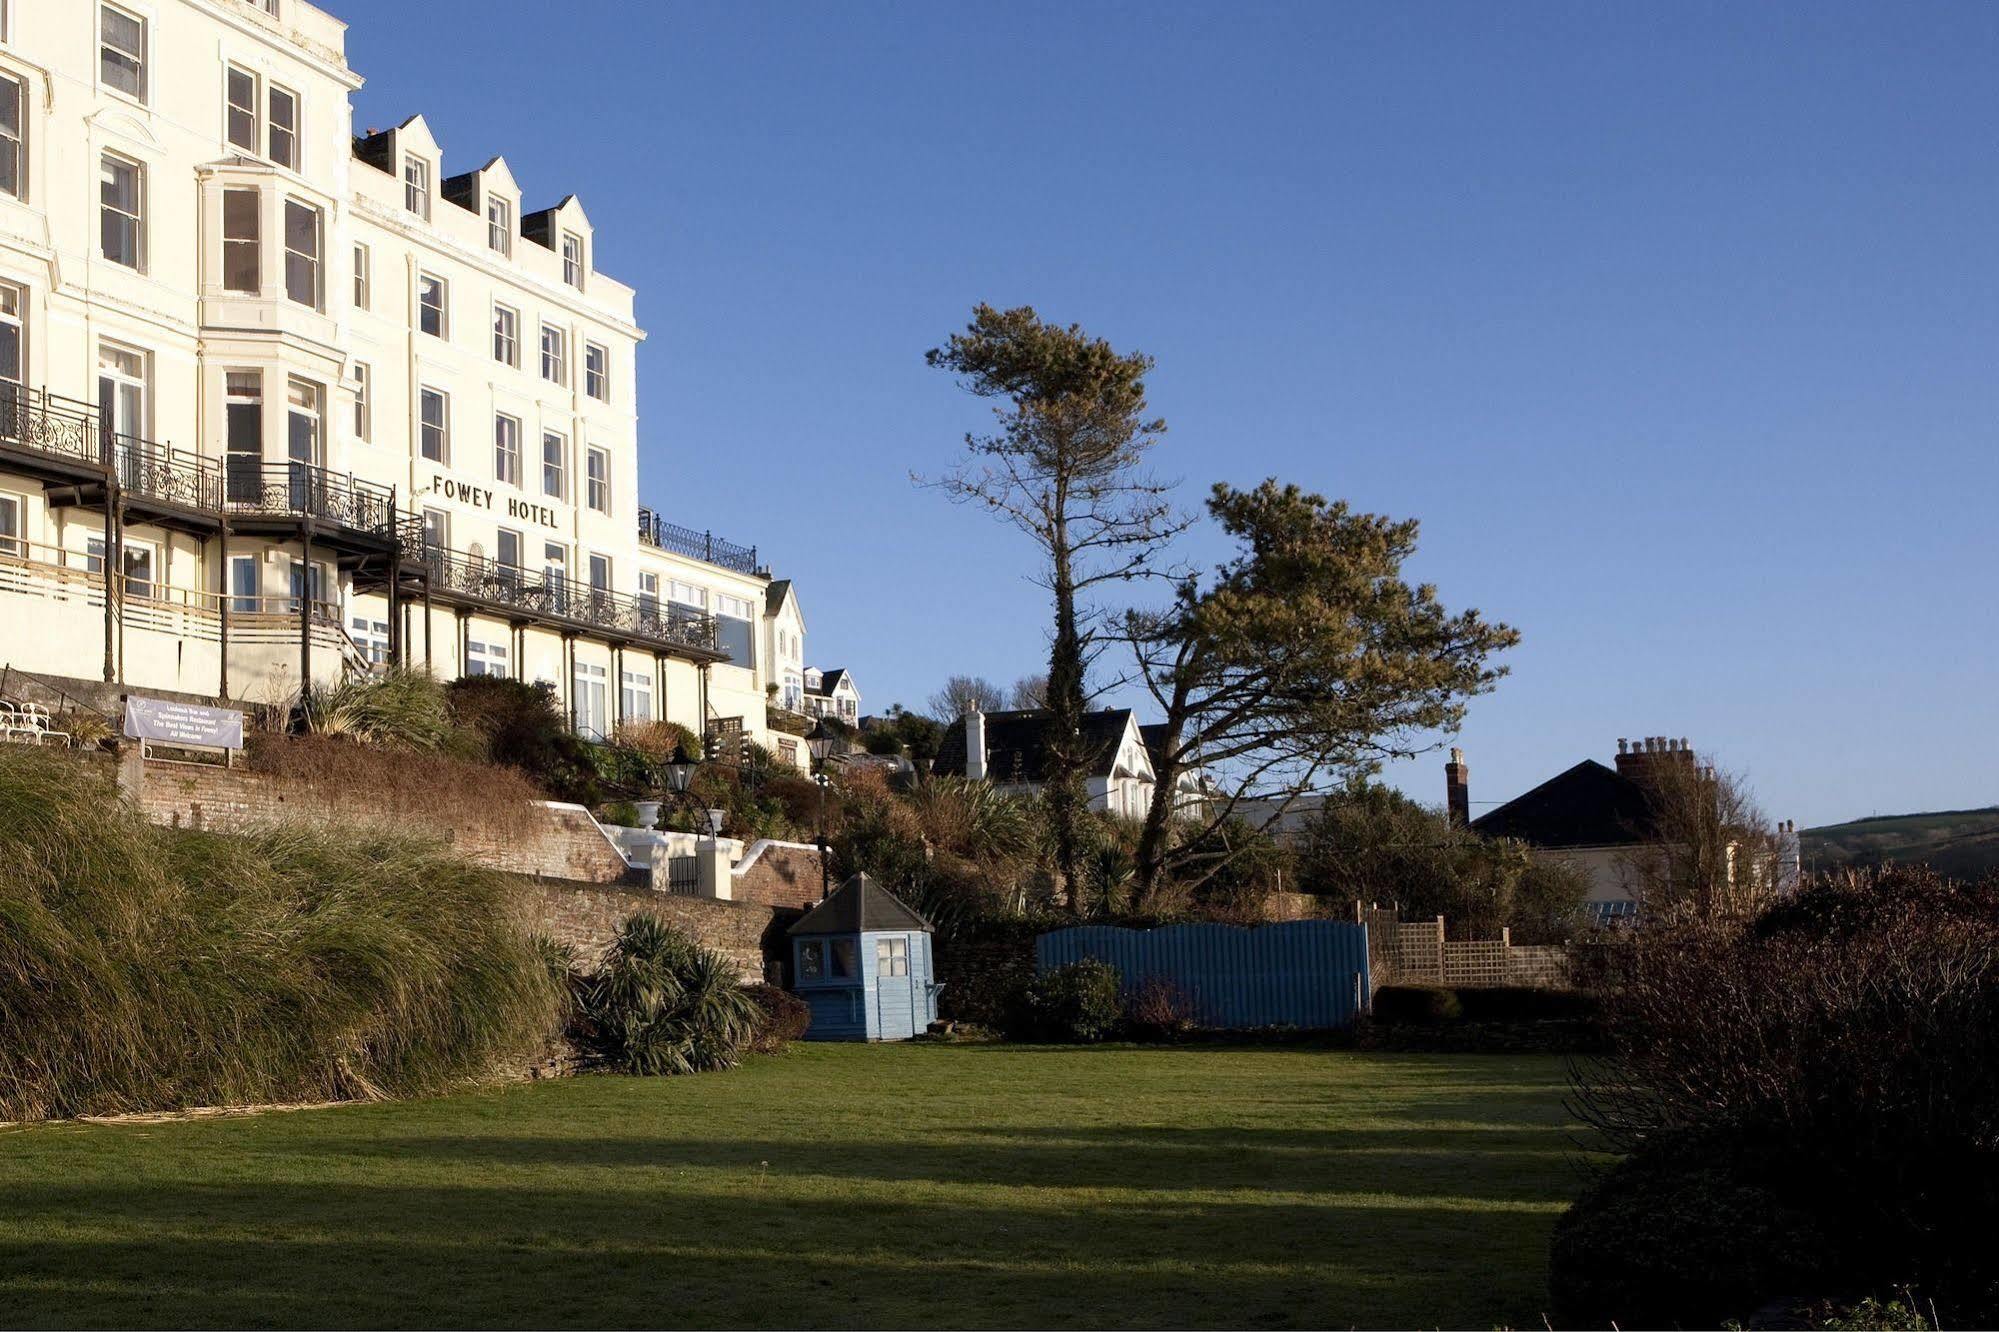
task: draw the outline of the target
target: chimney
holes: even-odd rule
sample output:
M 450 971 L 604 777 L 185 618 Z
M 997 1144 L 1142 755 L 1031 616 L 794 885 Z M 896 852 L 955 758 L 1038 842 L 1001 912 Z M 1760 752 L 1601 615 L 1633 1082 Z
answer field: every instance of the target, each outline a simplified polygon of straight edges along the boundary
M 1634 780 L 1642 780 L 1652 775 L 1674 771 L 1696 772 L 1697 768 L 1695 754 L 1690 741 L 1683 737 L 1647 736 L 1631 743 L 1620 737 L 1615 763 L 1618 774 Z
M 969 780 L 981 780 L 987 778 L 987 756 L 985 732 L 985 720 L 982 712 L 975 702 L 963 718 L 966 749 L 965 774 Z
M 1450 752 L 1450 760 L 1445 767 L 1448 820 L 1452 826 L 1463 828 L 1469 825 L 1468 769 L 1462 748 L 1453 747 Z

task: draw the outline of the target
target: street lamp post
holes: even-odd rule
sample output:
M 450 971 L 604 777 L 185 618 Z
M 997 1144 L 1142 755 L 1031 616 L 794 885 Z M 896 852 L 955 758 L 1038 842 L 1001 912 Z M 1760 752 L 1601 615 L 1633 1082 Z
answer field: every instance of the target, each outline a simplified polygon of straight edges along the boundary
M 833 739 L 822 723 L 807 740 L 808 748 L 812 755 L 817 769 L 814 779 L 819 789 L 816 843 L 821 865 L 821 902 L 829 895 L 830 875 L 830 860 L 826 829 L 826 805 L 829 780 L 823 765 L 832 749 Z
M 696 761 L 688 757 L 682 749 L 676 749 L 673 757 L 662 765 L 662 769 L 667 790 L 673 797 L 676 804 L 685 799 L 693 775 L 698 765 Z

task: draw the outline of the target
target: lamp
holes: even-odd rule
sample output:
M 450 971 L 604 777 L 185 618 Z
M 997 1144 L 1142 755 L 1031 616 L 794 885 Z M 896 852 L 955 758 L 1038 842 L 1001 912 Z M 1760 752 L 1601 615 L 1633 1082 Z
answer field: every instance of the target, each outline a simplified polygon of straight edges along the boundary
M 695 761 L 687 757 L 683 750 L 676 749 L 674 756 L 662 766 L 666 787 L 676 796 L 685 794 L 697 765 Z
M 820 901 L 824 901 L 828 895 L 830 882 L 829 849 L 826 831 L 826 801 L 829 779 L 823 769 L 814 777 L 819 791 L 816 845 L 821 865 L 822 890 Z

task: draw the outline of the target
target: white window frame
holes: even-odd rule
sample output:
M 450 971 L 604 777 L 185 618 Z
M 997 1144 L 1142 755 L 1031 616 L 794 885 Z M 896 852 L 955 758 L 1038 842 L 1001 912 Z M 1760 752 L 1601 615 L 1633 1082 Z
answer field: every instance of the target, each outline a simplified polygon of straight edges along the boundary
M 493 356 L 495 360 L 512 368 L 519 368 L 519 338 L 520 320 L 518 310 L 496 301 L 493 307 Z
M 585 342 L 585 395 L 607 404 L 610 400 L 609 375 L 609 349 L 601 343 Z
M 426 553 L 450 551 L 450 512 L 440 509 L 425 507 L 421 510 L 422 538 Z
M 303 97 L 293 89 L 269 82 L 266 86 L 263 104 L 266 109 L 264 134 L 267 160 L 293 171 L 302 170 L 303 118 Z M 281 96 L 290 102 L 290 124 L 281 128 L 276 113 L 276 103 Z M 281 132 L 289 137 L 289 152 L 282 154 L 278 150 L 277 137 Z
M 449 341 L 450 331 L 450 291 L 448 279 L 420 270 L 417 279 L 417 331 Z M 424 328 L 425 314 L 433 308 L 425 299 L 426 284 L 434 285 L 437 295 L 437 326 L 435 330 Z
M 287 196 L 285 200 L 284 242 L 286 265 L 286 296 L 288 300 L 315 310 L 323 310 L 324 216 L 321 210 L 312 204 Z M 293 248 L 292 222 L 294 210 L 310 216 L 312 249 L 310 253 Z M 302 300 L 294 290 L 292 278 L 293 262 L 296 258 L 309 266 L 309 298 Z
M 356 242 L 353 247 L 354 305 L 358 310 L 372 310 L 372 255 L 368 244 Z
M 611 511 L 611 496 L 610 455 L 608 450 L 600 447 L 589 446 L 586 453 L 586 501 L 590 509 L 608 515 Z
M 0 280 L 0 327 L 12 332 L 16 363 L 12 375 L 0 371 L 0 383 L 21 387 L 29 380 L 29 344 L 26 318 L 28 302 L 28 294 L 26 288 L 16 283 Z
M 509 645 L 503 642 L 488 642 L 472 638 L 468 635 L 466 647 L 467 660 L 465 672 L 467 676 L 488 676 L 505 679 L 512 677 Z
M 353 364 L 353 382 L 355 401 L 354 434 L 357 441 L 372 442 L 372 373 L 370 364 L 356 360 Z
M 496 481 L 516 487 L 521 487 L 521 445 L 522 419 L 509 414 L 496 412 L 494 419 L 494 473 Z M 505 437 L 511 433 L 511 447 L 505 441 Z
M 15 122 L 12 131 L 0 127 L 0 153 L 11 159 L 14 183 L 11 189 L 0 188 L 0 192 L 23 202 L 28 199 L 28 127 L 29 105 L 28 86 L 24 78 L 7 71 L 0 71 L 0 96 L 4 96 L 6 89 L 11 87 Z M 4 22 L 4 0 L 0 0 L 0 22 Z
M 97 77 L 99 85 L 108 93 L 146 105 L 150 100 L 150 54 L 151 24 L 146 16 L 116 4 L 98 3 L 97 36 L 98 50 Z M 137 53 L 111 45 L 105 19 L 113 13 L 136 25 L 139 30 Z M 137 85 L 136 91 L 126 89 L 105 75 L 106 59 L 113 50 L 135 66 L 133 77 Z
M 572 691 L 571 710 L 576 731 L 589 738 L 604 739 L 609 728 L 606 667 L 579 660 L 574 665 L 571 684 Z
M 262 79 L 256 72 L 230 61 L 225 65 L 224 142 L 226 146 L 256 156 L 261 156 L 260 113 Z M 237 101 L 233 84 L 239 78 L 248 82 L 247 102 Z M 235 118 L 238 114 L 247 119 L 244 127 L 245 139 L 238 139 Z
M 367 616 L 350 613 L 349 635 L 371 664 L 385 664 L 389 658 L 388 622 L 384 620 L 371 620 Z
M 419 420 L 418 441 L 420 458 L 449 466 L 451 455 L 451 398 L 448 391 L 429 385 L 420 385 L 418 394 Z M 439 453 L 434 456 L 429 450 L 430 432 L 433 428 L 425 413 L 427 405 L 434 398 L 440 405 L 440 419 L 436 426 Z
M 567 374 L 566 331 L 558 326 L 543 322 L 540 326 L 540 364 L 541 376 L 544 380 L 566 387 L 568 383 Z
M 260 614 L 263 609 L 261 587 L 262 560 L 258 555 L 231 555 L 225 573 L 226 584 L 223 590 L 233 614 Z M 238 575 L 242 570 L 249 573 L 248 580 L 239 580 Z
M 230 186 L 223 189 L 221 195 L 222 286 L 224 290 L 253 296 L 261 291 L 262 275 L 262 191 L 251 187 Z M 251 201 L 249 217 L 251 229 L 249 236 L 232 235 L 230 231 L 230 200 L 246 197 Z M 246 286 L 236 285 L 230 280 L 232 252 L 247 248 L 251 255 L 250 284 Z
M 405 210 L 428 220 L 431 216 L 431 168 L 428 160 L 416 154 L 404 153 L 401 173 L 405 194 Z
M 513 205 L 508 199 L 497 194 L 488 194 L 486 201 L 486 213 L 489 248 L 505 257 L 511 257 L 513 230 Z
M 584 239 L 579 233 L 564 231 L 561 235 L 561 251 L 564 282 L 578 290 L 583 290 L 587 271 L 587 252 Z
M 621 673 L 621 683 L 619 715 L 622 721 L 649 721 L 653 719 L 654 682 L 650 672 L 625 669 Z
M 543 430 L 541 461 L 541 491 L 544 496 L 567 501 L 567 455 L 568 439 L 559 432 Z M 555 456 L 551 460 L 550 453 L 551 444 L 555 445 Z M 551 475 L 555 484 L 551 488 Z
M 99 179 L 99 254 L 105 261 L 143 273 L 146 268 L 146 207 L 147 173 L 143 163 L 116 153 L 105 151 L 100 153 Z M 129 219 L 133 236 L 134 262 L 128 265 L 123 261 L 103 251 L 103 220 L 107 211 Z M 114 164 L 130 171 L 134 183 L 135 213 L 127 213 L 103 200 L 103 187 Z

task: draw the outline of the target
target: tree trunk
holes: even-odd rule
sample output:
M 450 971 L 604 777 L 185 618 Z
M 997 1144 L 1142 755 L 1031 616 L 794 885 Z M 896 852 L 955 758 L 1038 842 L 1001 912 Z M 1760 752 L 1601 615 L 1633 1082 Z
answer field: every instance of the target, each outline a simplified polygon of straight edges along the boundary
M 1080 725 L 1084 705 L 1083 650 L 1076 617 L 1074 581 L 1066 528 L 1058 526 L 1051 546 L 1052 580 L 1056 613 L 1049 672 L 1048 780 L 1044 791 L 1054 836 L 1057 868 L 1067 890 L 1072 913 L 1084 914 L 1079 828 L 1086 804 L 1081 786 Z

